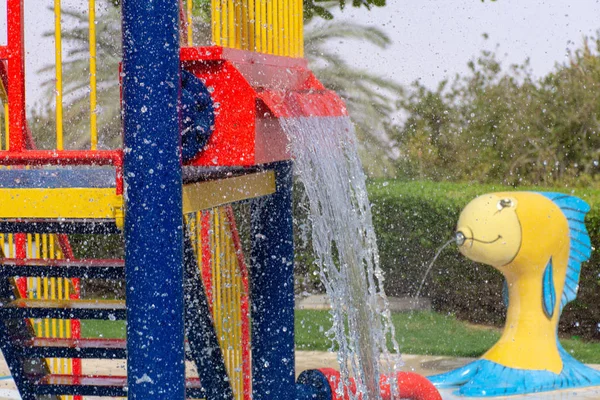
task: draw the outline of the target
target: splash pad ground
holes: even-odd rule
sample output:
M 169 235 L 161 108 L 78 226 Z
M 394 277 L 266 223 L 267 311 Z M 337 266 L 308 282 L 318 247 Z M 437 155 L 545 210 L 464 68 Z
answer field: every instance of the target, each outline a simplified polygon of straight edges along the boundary
M 424 375 L 430 375 L 440 373 L 457 368 L 473 360 L 469 358 L 457 358 L 436 356 L 406 355 L 402 356 L 405 363 L 403 370 L 415 372 Z M 489 397 L 484 399 L 505 400 L 595 400 L 600 399 L 600 388 L 590 388 L 586 389 L 574 389 L 544 393 L 503 397 Z M 336 354 L 329 352 L 307 351 L 298 351 L 296 355 L 296 371 L 327 367 L 337 368 Z M 94 362 L 84 361 L 83 367 L 85 374 L 122 375 L 125 368 L 125 362 L 121 360 L 94 360 Z M 9 379 L 0 379 L 0 400 L 19 399 L 14 382 Z M 442 390 L 442 399 L 447 400 L 468 399 L 453 395 L 451 390 Z M 9 375 L 8 368 L 0 356 L 0 376 Z M 600 370 L 600 364 L 589 365 L 596 369 Z M 108 398 L 93 397 L 97 400 L 108 399 Z M 476 400 L 478 398 L 468 398 Z

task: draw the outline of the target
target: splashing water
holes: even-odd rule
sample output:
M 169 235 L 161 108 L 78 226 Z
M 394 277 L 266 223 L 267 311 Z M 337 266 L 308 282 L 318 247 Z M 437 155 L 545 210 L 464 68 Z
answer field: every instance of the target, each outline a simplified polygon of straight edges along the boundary
M 295 173 L 304 186 L 308 202 L 313 248 L 320 271 L 320 276 L 331 301 L 333 320 L 332 333 L 339 345 L 338 358 L 343 383 L 347 386 L 349 377 L 355 377 L 358 391 L 364 400 L 380 400 L 379 385 L 380 374 L 388 375 L 397 371 L 401 363 L 386 296 L 383 287 L 383 275 L 379 265 L 379 259 L 371 212 L 366 190 L 365 176 L 357 153 L 356 139 L 351 121 L 345 117 L 325 118 L 309 118 L 281 119 L 281 125 L 291 141 L 291 149 L 295 162 Z M 386 343 L 388 339 L 392 340 L 396 356 L 388 353 Z
M 444 248 L 445 248 L 452 243 L 456 243 L 457 239 L 453 238 L 449 240 L 439 248 L 434 257 L 430 263 L 423 277 L 419 287 L 415 296 L 413 297 L 418 298 L 420 294 L 420 293 L 428 275 L 434 264 L 440 255 Z

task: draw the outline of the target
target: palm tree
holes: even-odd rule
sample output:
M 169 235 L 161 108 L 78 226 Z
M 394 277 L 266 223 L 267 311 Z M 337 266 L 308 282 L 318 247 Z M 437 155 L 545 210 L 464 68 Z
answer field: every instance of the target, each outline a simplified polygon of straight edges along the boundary
M 87 13 L 76 9 L 62 9 L 64 25 L 70 27 L 62 31 L 63 45 L 67 50 L 63 62 L 63 91 L 65 100 L 63 122 L 65 148 L 83 148 L 89 146 L 90 136 L 89 132 L 90 108 L 89 98 L 90 86 L 88 17 Z M 96 27 L 97 39 L 96 55 L 97 65 L 97 111 L 99 148 L 115 148 L 121 145 L 120 133 L 121 125 L 119 100 L 120 96 L 119 81 L 119 64 L 121 60 L 120 9 L 114 6 L 111 0 L 104 0 L 98 3 L 99 10 Z M 43 83 L 46 90 L 46 103 L 42 105 L 42 110 L 32 111 L 36 118 L 32 118 L 32 126 L 37 143 L 40 147 L 53 146 L 55 120 L 54 116 L 55 80 L 51 79 Z M 49 65 L 38 72 L 54 74 L 55 65 Z M 53 36 L 55 32 L 45 33 L 45 36 Z
M 335 91 L 345 100 L 351 117 L 354 122 L 360 143 L 360 150 L 363 164 L 368 173 L 379 176 L 389 174 L 394 156 L 391 142 L 383 126 L 390 121 L 390 116 L 395 110 L 395 104 L 403 90 L 401 86 L 389 80 L 368 71 L 361 70 L 352 66 L 340 55 L 334 51 L 334 44 L 344 40 L 361 40 L 383 49 L 390 45 L 391 41 L 387 35 L 378 28 L 344 21 L 313 21 L 306 26 L 305 35 L 306 56 L 312 70 L 325 86 Z
M 305 31 L 306 56 L 317 77 L 328 87 L 336 91 L 345 99 L 362 141 L 363 154 L 365 166 L 372 172 L 379 172 L 375 169 L 382 166 L 381 161 L 391 158 L 390 146 L 382 125 L 394 110 L 394 103 L 402 87 L 371 73 L 354 68 L 339 55 L 332 51 L 331 43 L 351 39 L 364 40 L 382 49 L 390 45 L 390 40 L 380 29 L 347 22 L 333 21 L 317 22 L 312 18 Z M 98 7 L 103 10 L 98 16 L 96 28 L 97 34 L 98 127 L 99 147 L 112 148 L 120 146 L 121 142 L 120 132 L 121 128 L 119 98 L 119 63 L 121 59 L 120 9 L 116 0 L 101 0 Z M 82 148 L 89 145 L 89 79 L 88 26 L 87 13 L 77 10 L 62 10 L 66 21 L 65 26 L 75 26 L 63 32 L 63 40 L 68 50 L 63 66 L 64 92 L 68 94 L 64 114 L 65 142 L 74 148 Z M 48 101 L 45 109 L 34 111 L 33 131 L 46 132 L 43 136 L 38 133 L 36 139 L 43 144 L 48 142 L 48 133 L 53 131 L 53 119 L 52 104 L 54 97 L 54 79 L 45 83 Z M 206 14 L 205 0 L 198 0 L 199 9 L 204 10 L 194 21 L 196 35 L 194 43 L 200 43 L 210 35 L 210 25 L 203 20 Z M 43 68 L 43 72 L 54 71 L 54 65 Z M 330 7 L 339 2 L 324 2 L 324 6 Z

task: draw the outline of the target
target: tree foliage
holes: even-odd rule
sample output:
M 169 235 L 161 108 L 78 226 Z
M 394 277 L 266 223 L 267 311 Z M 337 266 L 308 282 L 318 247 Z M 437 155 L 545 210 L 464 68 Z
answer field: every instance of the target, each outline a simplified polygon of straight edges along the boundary
M 437 180 L 464 180 L 493 183 L 520 184 L 587 184 L 600 182 L 600 38 L 587 38 L 580 49 L 570 53 L 568 62 L 556 65 L 553 72 L 536 80 L 527 62 L 504 70 L 494 52 L 484 51 L 477 60 L 469 63 L 468 73 L 440 83 L 436 89 L 430 89 L 418 82 L 413 83 L 412 90 L 397 104 L 406 116 L 403 123 L 388 128 L 402 154 L 397 163 L 402 175 L 413 178 L 427 178 Z
M 329 20 L 333 19 L 334 17 L 330 10 L 334 7 L 338 7 L 344 9 L 348 2 L 345 0 L 303 0 L 304 10 L 304 16 L 306 20 L 309 20 L 316 16 Z M 351 3 L 353 7 L 364 7 L 369 10 L 374 6 L 381 7 L 386 5 L 386 0 L 352 0 Z
M 336 50 L 336 44 L 344 41 L 355 40 L 369 43 L 376 47 L 384 49 L 391 45 L 391 40 L 383 31 L 376 27 L 362 25 L 351 22 L 334 20 L 325 22 L 316 20 L 307 25 L 305 34 L 306 50 L 306 57 L 309 61 L 311 70 L 327 88 L 335 91 L 344 99 L 360 140 L 360 150 L 363 163 L 369 174 L 378 176 L 387 175 L 389 169 L 394 167 L 390 162 L 394 156 L 390 153 L 392 146 L 385 130 L 385 124 L 395 110 L 395 104 L 403 88 L 390 80 L 369 71 L 359 69 L 351 65 Z

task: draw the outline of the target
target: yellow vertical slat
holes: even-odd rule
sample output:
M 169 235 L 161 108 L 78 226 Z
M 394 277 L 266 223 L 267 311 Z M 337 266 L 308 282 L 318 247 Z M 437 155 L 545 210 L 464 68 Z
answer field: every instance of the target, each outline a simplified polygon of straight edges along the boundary
M 289 56 L 296 57 L 296 40 L 297 42 L 296 33 L 296 18 L 295 20 L 296 9 L 295 4 L 296 0 L 290 0 L 288 6 L 289 29 L 288 33 L 289 49 Z
M 202 235 L 202 212 L 197 212 L 196 215 L 196 223 L 195 227 L 196 229 L 195 233 L 196 237 L 196 245 L 198 250 L 197 255 L 198 253 L 198 265 L 200 269 L 201 267 L 202 269 L 204 260 L 203 261 L 202 240 L 203 240 Z
M 254 51 L 258 52 L 262 52 L 262 46 L 261 35 L 263 22 L 262 17 L 262 0 L 256 0 L 254 10 L 255 17 L 254 28 Z
M 214 303 L 215 323 L 217 333 L 221 339 L 222 325 L 222 320 L 221 309 L 222 305 L 221 298 L 221 280 L 220 261 L 221 257 L 220 238 L 220 228 L 218 211 L 216 208 L 213 212 L 213 218 L 214 222 L 213 227 L 214 242 L 213 267 L 215 274 L 215 278 L 213 287 Z
M 235 18 L 236 14 L 235 5 L 235 0 L 228 0 L 227 23 L 228 35 L 228 41 L 227 46 L 230 47 L 235 48 L 236 44 L 236 29 Z
M 14 238 L 13 234 L 9 234 L 8 237 L 8 246 L 9 258 L 15 258 L 14 249 Z
M 32 236 L 29 232 L 27 235 L 26 233 L 26 240 L 27 244 L 26 245 L 26 257 L 29 258 L 33 258 L 32 251 Z
M 187 31 L 187 43 L 188 47 L 193 47 L 193 17 L 192 19 L 193 13 L 193 0 L 187 0 L 186 9 Z M 212 0 L 212 4 L 216 3 L 214 2 L 216 1 Z M 214 25 L 213 23 L 213 27 L 214 29 Z
M 238 374 L 237 378 L 238 382 L 238 388 L 239 398 L 242 398 L 243 392 L 243 379 L 242 366 L 243 362 L 242 357 L 242 349 L 241 345 L 242 341 L 242 335 L 241 326 L 242 322 L 241 303 L 242 288 L 239 269 L 239 265 L 237 262 L 237 256 L 235 246 L 232 242 L 232 254 L 234 262 L 236 297 L 235 311 L 236 331 L 236 338 L 235 342 L 237 347 L 237 360 L 236 362 Z
M 96 48 L 96 43 L 95 0 L 89 0 L 89 36 L 90 80 L 90 144 L 91 150 L 96 150 L 98 141 L 97 134 L 97 71 Z
M 297 10 L 298 32 L 298 50 L 297 57 L 304 57 L 304 30 L 303 7 L 303 0 L 297 0 Z
M 223 228 L 223 239 L 225 259 L 224 262 L 224 268 L 226 272 L 227 286 L 226 284 L 227 296 L 227 306 L 228 320 L 227 318 L 228 326 L 227 335 L 228 341 L 227 346 L 229 358 L 229 367 L 228 371 L 230 375 L 230 379 L 233 383 L 232 387 L 235 389 L 235 376 L 233 372 L 235 368 L 235 362 L 233 350 L 234 349 L 233 326 L 233 292 L 231 284 L 231 277 L 229 243 L 229 232 L 223 209 L 221 209 L 223 220 L 222 224 Z
M 228 26 L 228 2 L 231 0 L 220 0 L 221 7 L 220 8 L 220 27 L 221 39 L 220 43 L 217 43 L 218 45 L 226 47 L 228 44 L 228 38 L 229 33 Z
M 5 150 L 9 150 L 10 137 L 9 110 L 8 102 L 4 102 L 4 113 L 5 121 L 4 119 L 5 131 Z
M 275 24 L 274 11 L 276 7 L 274 3 L 278 0 L 267 0 L 267 7 L 266 11 L 267 15 L 267 54 L 274 54 L 275 49 L 274 48 L 274 38 Z
M 55 39 L 55 89 L 56 139 L 56 148 L 63 151 L 63 108 L 62 99 L 63 95 L 62 66 L 62 48 L 61 25 L 61 0 L 54 0 Z
M 261 52 L 265 53 L 268 51 L 267 36 L 268 29 L 267 8 L 268 8 L 267 4 L 267 0 L 257 0 L 260 4 L 261 14 L 260 19 L 261 23 L 260 28 L 260 34 Z
M 283 51 L 282 55 L 286 56 L 290 56 L 290 42 L 289 44 L 290 36 L 289 34 L 290 30 L 290 23 L 289 12 L 291 8 L 286 4 L 291 2 L 290 0 L 286 1 L 282 1 L 281 8 L 281 12 L 282 16 L 281 19 L 283 27 L 282 32 Z
M 221 11 L 221 6 L 222 0 L 211 0 L 211 17 L 212 37 L 212 41 L 214 45 L 221 45 L 221 15 L 222 9 Z
M 233 250 L 231 232 L 231 227 L 228 220 L 227 229 L 227 240 L 230 280 L 232 303 L 232 322 L 231 326 L 232 330 L 232 353 L 233 360 L 232 379 L 236 390 L 236 394 L 240 393 L 240 385 L 239 372 L 240 366 L 238 354 L 239 354 L 239 348 L 240 338 L 238 335 L 237 328 L 239 324 L 238 292 L 238 288 L 236 284 L 236 275 L 235 254 Z
M 277 55 L 285 55 L 284 48 L 284 31 L 285 27 L 284 22 L 284 0 L 278 0 L 278 9 L 277 13 L 278 23 L 277 39 L 278 45 L 278 50 Z
M 227 256 L 225 242 L 225 233 L 223 221 L 223 217 L 221 208 L 218 209 L 220 232 L 220 261 L 219 266 L 221 278 L 221 283 L 222 297 L 221 299 L 223 307 L 223 327 L 222 334 L 223 340 L 222 347 L 225 351 L 226 357 L 227 372 L 231 371 L 230 342 L 230 303 L 228 286 Z
M 249 42 L 249 21 L 248 17 L 249 13 L 248 6 L 248 0 L 237 0 L 238 6 L 236 18 L 236 23 L 238 26 L 237 30 L 239 35 L 238 46 L 239 49 L 248 50 Z
M 247 49 L 251 51 L 256 51 L 255 33 L 256 29 L 256 19 L 255 4 L 255 0 L 247 0 L 248 4 L 247 6 L 248 14 L 248 32 L 247 36 L 248 44 Z
M 42 238 L 42 250 L 41 254 L 43 259 L 48 259 L 48 235 L 43 233 Z M 50 299 L 49 292 L 49 278 L 45 277 L 43 279 L 43 299 Z M 43 337 L 50 337 L 50 320 L 46 318 L 44 320 L 44 332 Z
M 233 47 L 237 49 L 243 49 L 245 44 L 244 32 L 245 30 L 244 26 L 243 7 L 243 0 L 234 0 L 235 16 L 234 20 L 235 32 L 235 44 Z

